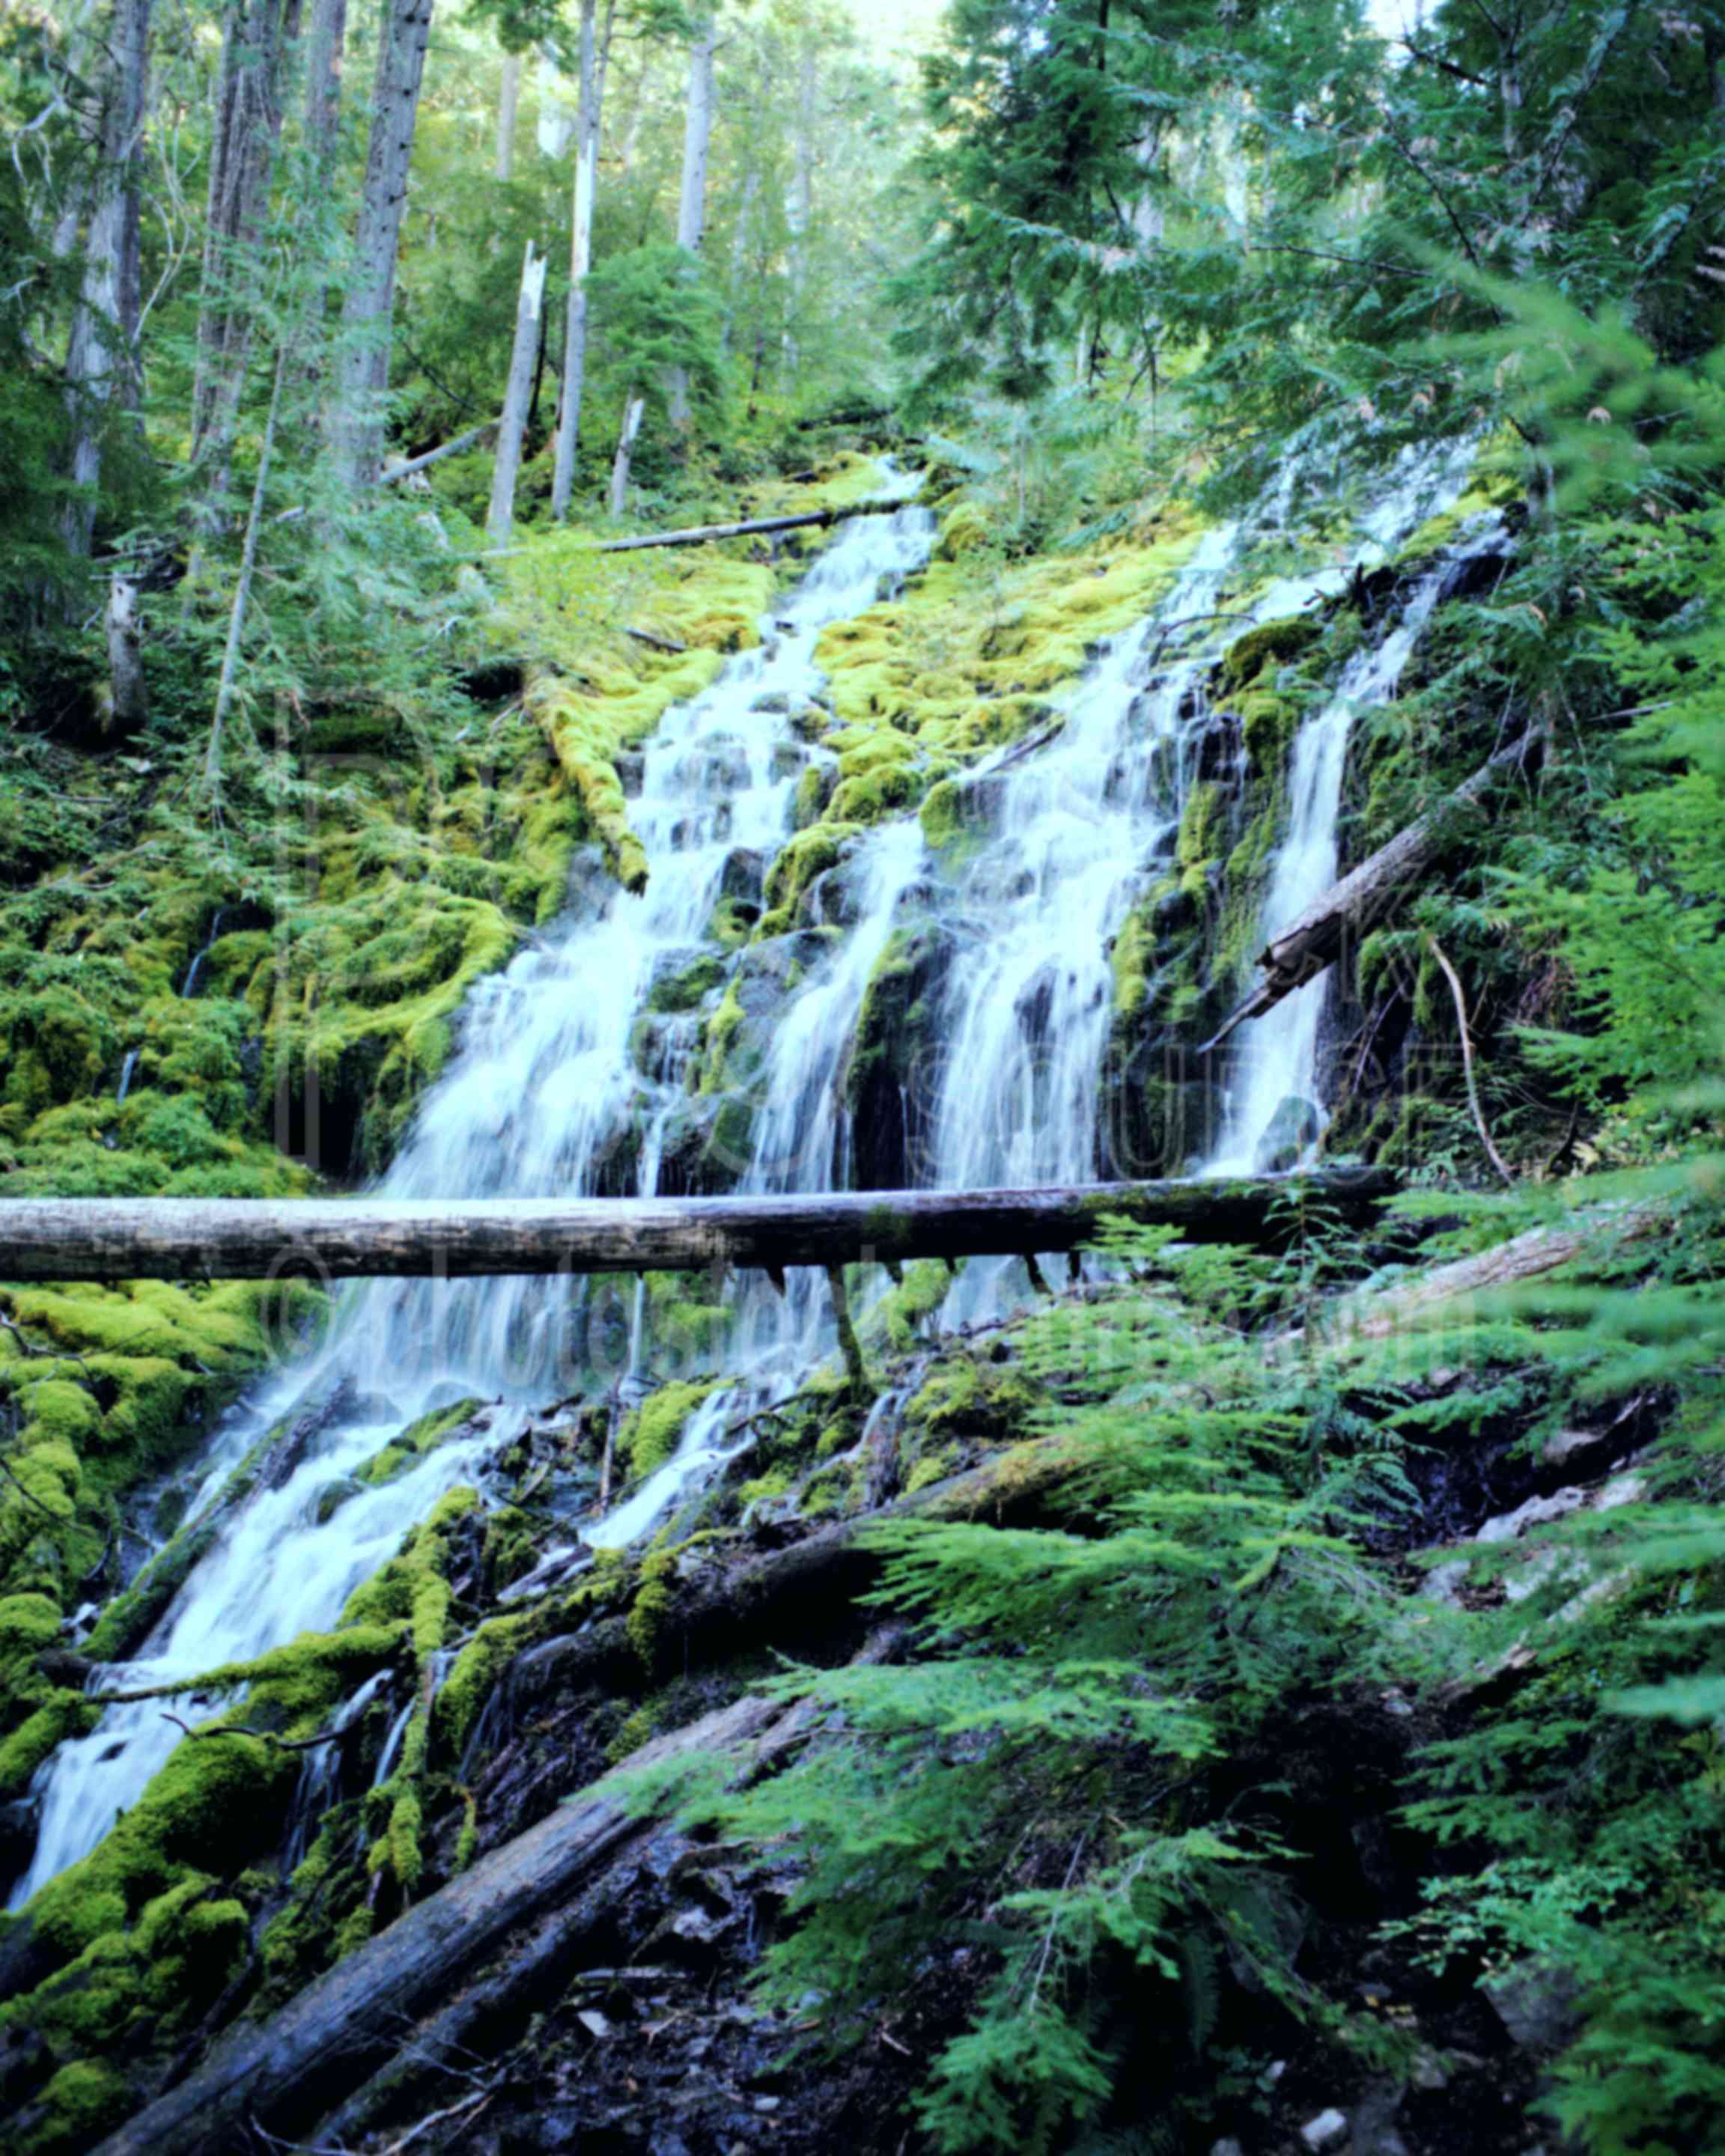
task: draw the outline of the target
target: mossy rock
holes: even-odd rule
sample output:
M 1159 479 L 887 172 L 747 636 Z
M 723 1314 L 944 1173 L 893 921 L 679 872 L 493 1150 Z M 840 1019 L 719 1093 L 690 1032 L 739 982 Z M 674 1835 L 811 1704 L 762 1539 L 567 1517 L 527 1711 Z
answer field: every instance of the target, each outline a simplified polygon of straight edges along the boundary
M 1264 622 L 1246 632 L 1230 646 L 1221 660 L 1220 681 L 1225 695 L 1252 686 L 1266 671 L 1272 676 L 1280 668 L 1300 659 L 1323 638 L 1323 624 L 1312 614 L 1301 614 Z
M 691 959 L 669 958 L 655 973 L 647 998 L 647 1009 L 660 1014 L 680 1014 L 697 1009 L 706 998 L 724 985 L 728 973 L 726 961 L 716 954 L 704 952 Z
M 718 1379 L 678 1381 L 659 1388 L 626 1416 L 619 1434 L 619 1450 L 629 1463 L 632 1480 L 644 1479 L 675 1455 L 690 1418 L 718 1387 Z

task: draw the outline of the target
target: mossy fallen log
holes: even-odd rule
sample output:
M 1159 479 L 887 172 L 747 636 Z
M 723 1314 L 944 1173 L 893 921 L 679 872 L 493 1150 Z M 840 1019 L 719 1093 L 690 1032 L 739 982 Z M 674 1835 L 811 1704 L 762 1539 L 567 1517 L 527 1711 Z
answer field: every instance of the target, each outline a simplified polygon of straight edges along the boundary
M 1291 923 L 1274 934 L 1256 962 L 1265 975 L 1198 1053 L 1206 1055 L 1221 1045 L 1239 1026 L 1262 1014 L 1332 965 L 1348 947 L 1381 922 L 1422 876 L 1454 834 L 1458 812 L 1476 808 L 1495 779 L 1507 768 L 1525 764 L 1534 746 L 1534 736 L 1525 733 L 1493 755 L 1478 771 L 1342 879 Z
M 755 535 L 768 535 L 798 528 L 824 527 L 856 516 L 894 514 L 906 506 L 901 501 L 866 502 L 773 517 L 680 529 L 665 533 L 642 535 L 601 543 L 595 551 L 606 553 L 696 545 Z
M 1307 1202 L 1360 1221 L 1399 1187 L 1393 1170 L 1334 1167 L 1298 1176 L 1153 1181 L 1008 1190 L 866 1192 L 695 1199 L 429 1201 L 356 1200 L 26 1199 L 0 1204 L 0 1277 L 10 1281 L 311 1277 L 316 1279 L 694 1270 L 717 1265 L 764 1268 L 1065 1251 L 1091 1243 L 1111 1216 L 1176 1229 L 1187 1240 L 1275 1246 L 1296 1236 Z
M 293 2137 L 329 2112 L 402 2049 L 404 2035 L 449 2001 L 455 1988 L 490 1964 L 518 1930 L 558 1907 L 649 1826 L 639 1815 L 602 1788 L 557 1811 L 457 1877 L 305 1989 L 269 2023 L 234 2029 L 199 2068 L 101 2143 L 101 2156 L 137 2156 L 167 2149 L 179 2156 L 211 2156 L 247 2145 L 257 2128 Z M 747 1697 L 684 1729 L 652 1741 L 624 1763 L 630 1768 L 657 1767 L 689 1753 L 740 1749 L 786 1715 L 782 1705 Z
M 879 1557 L 867 1544 L 868 1529 L 906 1520 L 1020 1524 L 1039 1514 L 1083 1463 L 1057 1436 L 1011 1446 L 963 1471 L 867 1512 L 825 1522 L 784 1547 L 733 1558 L 680 1586 L 667 1584 L 648 1625 L 640 1609 L 590 1624 L 580 1632 L 552 1638 L 518 1655 L 504 1677 L 517 1719 L 543 1701 L 588 1686 L 621 1687 L 639 1683 L 643 1661 L 684 1671 L 765 1647 L 792 1648 L 839 1618 L 849 1622 L 858 1599 L 878 1578 Z

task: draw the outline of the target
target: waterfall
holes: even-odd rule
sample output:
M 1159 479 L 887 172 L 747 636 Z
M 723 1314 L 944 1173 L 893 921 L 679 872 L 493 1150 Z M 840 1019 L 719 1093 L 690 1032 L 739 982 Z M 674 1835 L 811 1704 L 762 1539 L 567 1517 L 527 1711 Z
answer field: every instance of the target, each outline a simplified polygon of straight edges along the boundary
M 764 625 L 764 643 L 731 660 L 706 693 L 666 715 L 647 750 L 632 819 L 651 864 L 645 895 L 608 890 L 598 906 L 579 904 L 470 998 L 459 1050 L 426 1100 L 382 1190 L 403 1199 L 582 1194 L 631 1189 L 655 1178 L 667 1117 L 681 1101 L 699 1026 L 673 1027 L 644 1072 L 634 1053 L 656 982 L 719 947 L 711 928 L 730 865 L 783 844 L 803 753 L 789 720 L 821 687 L 814 647 L 823 627 L 863 611 L 928 557 L 935 528 L 926 511 L 908 508 L 850 523 Z M 191 1573 L 136 1661 L 95 1671 L 91 1690 L 129 1689 L 187 1678 L 336 1623 L 349 1594 L 388 1558 L 444 1491 L 471 1477 L 526 1423 L 526 1409 L 627 1374 L 628 1317 L 569 1280 L 366 1282 L 342 1295 L 323 1347 L 266 1384 L 225 1420 L 188 1518 L 212 1504 L 230 1472 L 273 1427 L 340 1394 L 352 1404 L 326 1421 L 281 1486 L 252 1495 Z M 225 1702 L 181 1698 L 109 1708 L 95 1732 L 62 1744 L 36 1778 L 41 1820 L 33 1861 L 10 1897 L 14 1907 L 95 1845 L 180 1741 L 164 1705 L 196 1723 Z M 586 1537 L 607 1547 L 644 1533 L 724 1450 L 720 1414 L 733 1386 L 692 1419 L 677 1455 Z M 320 1525 L 319 1501 L 424 1412 L 473 1396 L 507 1404 L 390 1482 L 358 1489 Z M 782 1353 L 752 1366 L 745 1389 L 769 1394 L 795 1374 L 788 1358 L 806 1330 L 786 1318 Z M 820 1187 L 831 1170 L 804 1150 L 771 1188 Z M 901 475 L 893 484 L 903 500 L 918 482 Z M 788 1111 L 769 1098 L 768 1121 Z
M 1393 696 L 1426 623 L 1466 562 L 1499 543 L 1497 520 L 1488 518 L 1485 529 L 1466 537 L 1419 580 L 1389 633 L 1350 660 L 1330 698 L 1302 724 L 1295 742 L 1290 772 L 1288 826 L 1274 862 L 1262 920 L 1266 937 L 1286 928 L 1332 887 L 1339 873 L 1338 824 L 1348 742 L 1355 716 Z M 1207 1173 L 1246 1175 L 1281 1163 L 1282 1153 L 1307 1149 L 1322 1125 L 1318 1079 L 1321 1021 L 1332 979 L 1327 972 L 1295 991 L 1245 1029 L 1236 1053 L 1237 1076 L 1220 1144 Z
M 1204 534 L 1143 622 L 1106 644 L 1060 705 L 1050 737 L 1000 752 L 965 779 L 966 841 L 948 857 L 930 850 L 915 815 L 877 824 L 805 898 L 798 929 L 738 950 L 719 920 L 785 841 L 809 748 L 792 722 L 822 688 L 814 650 L 822 628 L 864 611 L 928 558 L 933 520 L 914 508 L 851 523 L 705 694 L 667 713 L 644 752 L 631 819 L 651 865 L 644 896 L 595 886 L 470 997 L 456 1054 L 425 1100 L 383 1190 L 403 1199 L 614 1194 L 686 1186 L 694 1070 L 720 990 L 775 967 L 773 1014 L 731 1179 L 757 1193 L 822 1190 L 860 1176 L 845 1084 L 865 998 L 896 929 L 915 927 L 940 939 L 938 1050 L 905 1117 L 908 1178 L 937 1188 L 1076 1182 L 1132 1169 L 1102 1116 L 1114 1009 L 1111 947 L 1135 905 L 1170 872 L 1183 814 L 1214 738 L 1205 688 L 1220 653 L 1250 626 L 1316 607 L 1457 496 L 1468 456 L 1449 451 L 1403 459 L 1348 547 L 1314 572 L 1263 583 L 1253 563 L 1266 538 L 1282 549 L 1300 474 L 1286 467 L 1258 511 Z M 323 1345 L 266 1384 L 223 1422 L 188 1519 L 213 1504 L 230 1473 L 276 1424 L 323 1409 L 302 1457 L 229 1516 L 132 1665 L 97 1671 L 95 1690 L 175 1683 L 336 1623 L 352 1590 L 388 1559 L 448 1488 L 475 1478 L 539 1406 L 578 1394 L 627 1403 L 661 1377 L 645 1285 L 517 1278 L 365 1283 L 341 1296 Z M 834 1344 L 824 1280 L 803 1269 L 783 1296 L 757 1276 L 731 1286 L 728 1367 L 685 1423 L 672 1456 L 542 1559 L 520 1595 L 649 1532 L 738 1450 L 750 1412 L 784 1396 Z M 1392 691 L 1455 564 L 1430 574 L 1299 731 L 1267 911 L 1278 921 L 1333 875 L 1343 765 L 1352 714 Z M 179 1733 L 153 1703 L 110 1708 L 93 1735 L 64 1743 L 39 1774 L 39 1842 L 13 1907 L 94 1845 L 172 1750 Z M 1291 999 L 1250 1036 L 1216 1163 L 1255 1157 L 1285 1096 L 1313 1093 L 1320 988 Z M 470 1398 L 491 1404 L 455 1436 L 381 1486 L 352 1478 L 415 1417 Z M 1020 1265 L 973 1262 L 947 1301 L 947 1321 L 997 1313 L 1021 1287 Z M 333 1770 L 304 1776 L 293 1829 L 302 1840 L 334 1784 Z M 177 1711 L 194 1723 L 226 1702 L 180 1693 Z
M 1244 603 L 1226 603 L 1262 541 L 1284 539 L 1300 473 L 1285 465 L 1256 514 L 1208 531 L 1147 621 L 1112 641 L 1068 699 L 1060 732 L 1038 753 L 978 772 L 970 784 L 987 835 L 942 903 L 956 932 L 957 955 L 946 993 L 946 1055 L 937 1082 L 927 1181 L 938 1188 L 1077 1182 L 1134 1169 L 1117 1158 L 1101 1115 L 1113 998 L 1109 948 L 1133 903 L 1168 867 L 1209 715 L 1204 685 L 1219 652 L 1255 624 L 1296 614 L 1342 591 L 1355 570 L 1377 565 L 1429 515 L 1453 503 L 1466 477 L 1468 450 L 1404 454 L 1364 519 L 1346 557 L 1302 576 L 1280 576 Z M 1424 580 L 1389 636 L 1352 662 L 1336 695 L 1298 735 L 1291 784 L 1291 823 L 1278 857 L 1270 911 L 1276 919 L 1295 878 L 1332 872 L 1348 715 L 1391 690 L 1452 569 L 1448 563 Z M 948 1317 L 977 1317 L 993 1308 L 1016 1264 L 973 1264 L 946 1307 Z M 1255 1059 L 1253 1086 L 1276 1091 L 1271 1111 L 1299 1075 L 1281 1042 L 1268 1040 Z

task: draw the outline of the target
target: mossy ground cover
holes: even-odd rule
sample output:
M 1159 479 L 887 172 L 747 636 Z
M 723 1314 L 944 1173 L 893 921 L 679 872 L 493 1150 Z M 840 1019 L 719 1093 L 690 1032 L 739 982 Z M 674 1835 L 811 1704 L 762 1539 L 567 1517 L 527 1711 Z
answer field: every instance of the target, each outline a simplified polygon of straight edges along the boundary
M 901 594 L 824 631 L 817 648 L 834 721 L 824 743 L 837 757 L 837 783 L 822 811 L 823 822 L 841 831 L 911 811 L 945 780 L 991 750 L 1014 742 L 1055 716 L 1055 697 L 1079 677 L 1099 644 L 1146 615 L 1196 537 L 1190 522 L 1172 510 L 1144 517 L 1127 536 L 1084 550 L 1009 560 L 992 542 L 987 519 L 975 503 L 963 500 L 946 511 L 935 558 Z M 924 820 L 932 842 L 942 843 L 945 827 Z

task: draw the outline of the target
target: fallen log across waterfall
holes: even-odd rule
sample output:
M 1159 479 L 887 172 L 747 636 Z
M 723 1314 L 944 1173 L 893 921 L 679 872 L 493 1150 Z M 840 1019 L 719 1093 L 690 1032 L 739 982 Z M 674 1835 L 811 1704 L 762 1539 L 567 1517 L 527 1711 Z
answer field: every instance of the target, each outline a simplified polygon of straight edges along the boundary
M 601 542 L 594 551 L 607 553 L 692 546 L 757 535 L 769 535 L 801 528 L 825 527 L 857 516 L 896 514 L 906 506 L 901 501 L 869 502 L 778 516 L 691 527 Z
M 1002 1190 L 860 1192 L 680 1199 L 316 1200 L 28 1199 L 0 1204 L 0 1280 L 14 1282 L 149 1279 L 445 1277 L 700 1270 L 715 1265 L 766 1268 L 1071 1250 L 1093 1240 L 1109 1216 L 1178 1229 L 1187 1240 L 1276 1245 L 1296 1233 L 1302 1199 L 1362 1220 L 1401 1187 L 1394 1170 L 1332 1167 L 1296 1176 L 1149 1181 Z
M 1338 881 L 1294 921 L 1273 935 L 1256 962 L 1266 975 L 1231 1012 L 1218 1031 L 1197 1051 L 1203 1055 L 1219 1047 L 1239 1026 L 1264 1014 L 1336 963 L 1350 941 L 1356 942 L 1386 918 L 1407 890 L 1417 882 L 1454 834 L 1456 813 L 1476 807 L 1495 779 L 1507 768 L 1524 764 L 1534 744 L 1534 735 L 1527 732 L 1498 751 L 1479 770 Z

